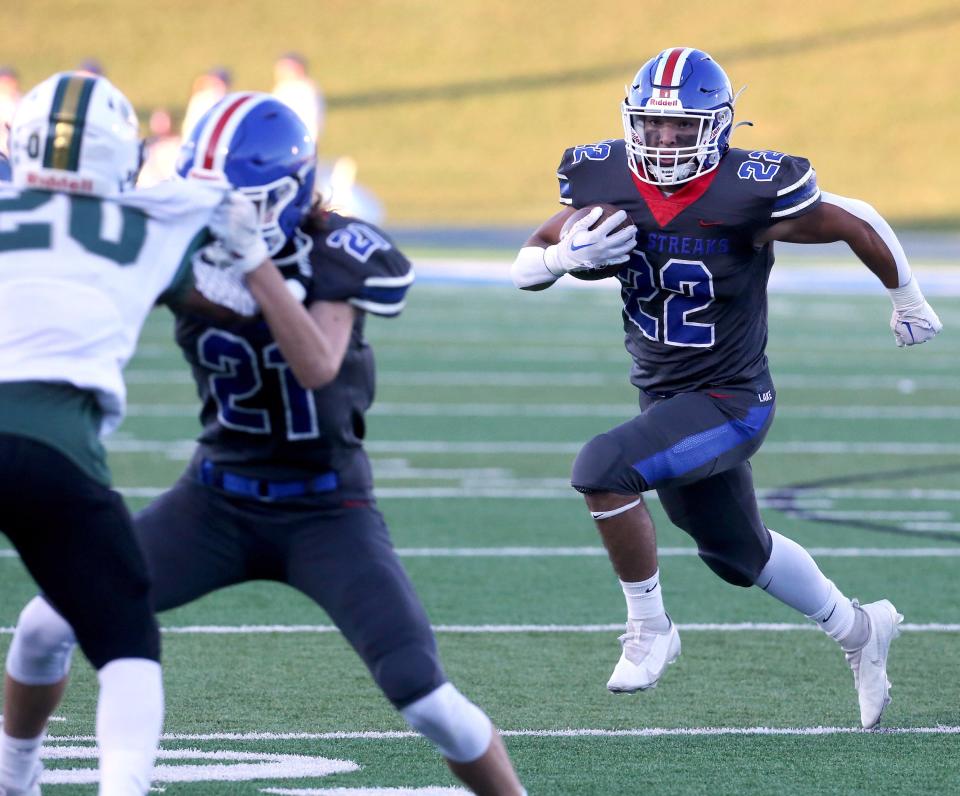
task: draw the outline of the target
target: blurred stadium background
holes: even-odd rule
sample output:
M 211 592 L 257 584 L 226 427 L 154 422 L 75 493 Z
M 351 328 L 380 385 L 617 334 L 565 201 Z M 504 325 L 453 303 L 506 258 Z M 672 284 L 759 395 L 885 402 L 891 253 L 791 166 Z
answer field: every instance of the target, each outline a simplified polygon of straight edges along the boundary
M 423 279 L 401 320 L 369 324 L 380 365 L 379 393 L 369 431 L 382 508 L 434 623 L 449 672 L 503 727 L 531 794 L 710 793 L 957 793 L 960 632 L 955 568 L 960 557 L 960 351 L 955 330 L 960 326 L 960 166 L 952 147 L 960 124 L 960 5 L 943 1 L 685 3 L 470 0 L 189 1 L 33 0 L 7 4 L 0 27 L 0 62 L 17 68 L 22 88 L 93 57 L 138 106 L 144 126 L 152 109 L 168 108 L 179 124 L 194 77 L 216 65 L 233 70 L 234 87 L 269 90 L 276 56 L 294 50 L 306 56 L 328 105 L 320 158 L 353 157 L 360 182 L 384 204 L 386 226 L 413 254 Z M 684 655 L 655 693 L 616 700 L 602 688 L 616 657 L 622 598 L 580 502 L 566 484 L 570 461 L 582 441 L 630 416 L 633 404 L 613 285 L 530 295 L 499 285 L 515 246 L 556 207 L 555 167 L 565 146 L 619 136 L 623 86 L 648 57 L 673 44 L 692 44 L 713 53 L 742 95 L 734 143 L 809 156 L 825 189 L 872 202 L 899 231 L 946 329 L 937 341 L 907 352 L 895 350 L 886 327 L 890 304 L 879 285 L 840 248 L 781 249 L 771 303 L 771 357 L 779 393 L 778 419 L 754 466 L 770 525 L 812 548 L 827 573 L 864 600 L 890 595 L 911 623 L 890 659 L 894 698 L 881 733 L 860 733 L 850 675 L 836 650 L 789 611 L 751 590 L 733 590 L 709 575 L 656 505 L 666 599 L 684 634 Z M 455 782 L 425 743 L 408 735 L 322 614 L 300 596 L 270 584 L 248 584 L 164 616 L 167 696 L 164 788 L 186 794 L 323 794 L 452 793 Z M 169 314 L 155 313 L 129 371 L 131 415 L 109 446 L 116 483 L 135 509 L 176 479 L 197 429 L 195 389 L 171 339 Z M 51 732 L 60 740 L 49 761 L 52 794 L 90 794 L 95 675 L 82 663 Z M 32 584 L 8 549 L 0 549 L 0 656 Z M 321 778 L 319 756 L 357 761 L 361 770 Z
M 152 109 L 165 106 L 181 119 L 195 76 L 217 64 L 232 69 L 236 88 L 270 90 L 273 61 L 286 50 L 304 53 L 328 103 L 327 126 L 320 142 L 321 157 L 353 156 L 359 165 L 359 179 L 384 201 L 390 225 L 531 225 L 555 210 L 554 170 L 564 147 L 622 135 L 618 106 L 624 87 L 642 63 L 665 46 L 688 43 L 710 52 L 726 69 L 735 88 L 747 84 L 736 118 L 756 123 L 735 133 L 736 145 L 777 149 L 810 157 L 826 190 L 867 199 L 897 224 L 949 228 L 960 219 L 960 164 L 950 148 L 960 124 L 958 93 L 960 6 L 950 1 L 820 0 L 798 4 L 743 0 L 725 3 L 692 0 L 672 6 L 640 1 L 611 0 L 600 5 L 564 0 L 363 0 L 238 0 L 154 0 L 32 0 L 7 4 L 0 33 L 0 61 L 18 68 L 24 88 L 93 57 L 138 106 L 144 124 Z

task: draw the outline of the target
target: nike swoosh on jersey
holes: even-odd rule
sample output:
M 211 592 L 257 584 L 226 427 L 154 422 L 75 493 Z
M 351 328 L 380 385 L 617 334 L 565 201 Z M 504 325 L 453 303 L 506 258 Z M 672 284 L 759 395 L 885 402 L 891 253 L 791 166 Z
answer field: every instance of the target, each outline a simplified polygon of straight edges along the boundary
M 702 227 L 722 226 L 725 223 L 722 221 L 713 221 L 709 220 L 699 219 L 699 225 Z

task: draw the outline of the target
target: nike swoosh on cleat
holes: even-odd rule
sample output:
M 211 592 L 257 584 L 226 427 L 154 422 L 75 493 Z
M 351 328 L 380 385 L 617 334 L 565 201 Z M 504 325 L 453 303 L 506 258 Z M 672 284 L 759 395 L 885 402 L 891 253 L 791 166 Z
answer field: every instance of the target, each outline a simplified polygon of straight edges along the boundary
M 701 227 L 705 227 L 720 226 L 725 223 L 722 221 L 713 221 L 701 219 L 698 222 Z

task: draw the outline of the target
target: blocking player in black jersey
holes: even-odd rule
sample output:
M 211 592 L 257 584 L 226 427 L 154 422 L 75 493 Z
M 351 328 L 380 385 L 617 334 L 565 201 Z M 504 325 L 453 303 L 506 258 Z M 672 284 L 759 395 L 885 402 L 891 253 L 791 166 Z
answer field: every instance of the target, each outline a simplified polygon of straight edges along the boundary
M 920 344 L 940 332 L 941 323 L 922 295 L 902 249 L 889 225 L 866 203 L 822 192 L 808 160 L 771 150 L 730 149 L 735 99 L 725 72 L 704 52 L 690 48 L 669 48 L 643 65 L 622 105 L 625 137 L 567 149 L 559 167 L 561 211 L 535 231 L 513 263 L 514 282 L 524 290 L 546 289 L 566 272 L 619 265 L 626 347 L 633 360 L 631 381 L 639 390 L 640 415 L 588 442 L 574 461 L 571 484 L 584 495 L 623 588 L 629 615 L 620 659 L 607 685 L 613 693 L 650 689 L 680 653 L 679 635 L 663 606 L 653 524 L 641 493 L 655 488 L 671 521 L 694 538 L 701 558 L 718 576 L 738 586 L 756 585 L 813 620 L 841 645 L 853 670 L 863 727 L 876 726 L 890 695 L 885 663 L 901 617 L 887 599 L 862 606 L 842 594 L 801 546 L 764 526 L 757 506 L 749 460 L 760 446 L 773 419 L 776 394 L 767 365 L 767 281 L 773 261 L 773 242 L 822 243 L 843 240 L 890 292 L 894 307 L 891 325 L 897 345 Z M 622 209 L 602 219 L 602 208 L 595 208 L 560 234 L 575 209 L 610 203 Z
M 494 796 L 524 794 L 500 737 L 489 718 L 446 679 L 427 616 L 395 552 L 373 494 L 370 464 L 361 444 L 374 390 L 374 356 L 363 335 L 366 315 L 399 315 L 414 277 L 410 263 L 381 231 L 358 220 L 309 208 L 315 172 L 315 144 L 295 113 L 267 94 L 240 93 L 227 96 L 204 117 L 185 146 L 178 169 L 187 179 L 227 181 L 252 201 L 234 201 L 218 214 L 214 232 L 223 243 L 209 246 L 203 256 L 225 265 L 197 287 L 206 295 L 249 316 L 216 323 L 186 311 L 176 311 L 176 339 L 192 369 L 201 399 L 203 431 L 193 460 L 174 487 L 134 517 L 152 579 L 156 610 L 165 611 L 232 584 L 261 579 L 284 582 L 312 598 L 325 610 L 368 667 L 376 683 L 409 724 L 435 744 L 455 774 L 476 793 Z M 41 637 L 48 650 L 59 649 L 73 641 L 70 629 L 40 597 L 25 608 L 16 633 Z M 271 299 L 290 290 L 300 301 L 286 306 Z M 270 255 L 281 270 L 259 268 Z

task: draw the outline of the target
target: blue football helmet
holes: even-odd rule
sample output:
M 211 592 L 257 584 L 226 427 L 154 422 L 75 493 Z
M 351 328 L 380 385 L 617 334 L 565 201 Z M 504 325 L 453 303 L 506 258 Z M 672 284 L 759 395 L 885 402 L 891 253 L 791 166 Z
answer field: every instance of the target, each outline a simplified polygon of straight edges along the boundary
M 637 74 L 621 106 L 628 164 L 632 172 L 643 182 L 664 186 L 685 183 L 716 168 L 728 147 L 733 124 L 735 98 L 726 74 L 708 54 L 698 49 L 677 47 L 666 49 L 646 63 Z
M 316 166 L 316 143 L 293 109 L 266 93 L 241 92 L 227 95 L 203 116 L 181 148 L 177 171 L 182 177 L 229 184 L 250 198 L 257 207 L 261 232 L 271 256 L 276 255 L 290 240 L 299 245 L 304 236 L 297 231 L 310 209 L 313 195 Z

